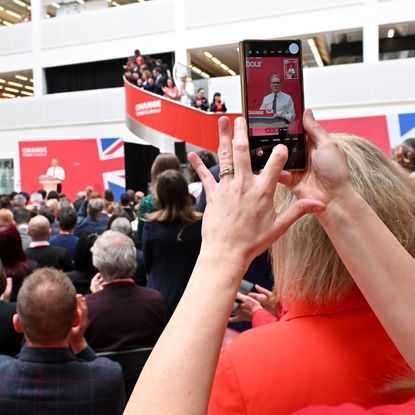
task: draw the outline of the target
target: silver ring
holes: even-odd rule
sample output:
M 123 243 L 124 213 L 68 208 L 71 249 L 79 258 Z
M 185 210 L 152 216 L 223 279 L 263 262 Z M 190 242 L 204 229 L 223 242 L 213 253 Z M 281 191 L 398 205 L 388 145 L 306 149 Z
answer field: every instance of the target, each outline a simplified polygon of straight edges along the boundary
M 234 170 L 233 166 L 230 166 L 224 169 L 219 172 L 219 178 L 222 179 L 225 175 L 230 174 L 234 174 Z

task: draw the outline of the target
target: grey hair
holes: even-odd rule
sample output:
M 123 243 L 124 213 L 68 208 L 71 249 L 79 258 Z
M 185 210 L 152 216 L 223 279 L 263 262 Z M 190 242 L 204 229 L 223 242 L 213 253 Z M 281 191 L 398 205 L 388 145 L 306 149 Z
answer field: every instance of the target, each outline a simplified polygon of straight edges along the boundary
M 122 217 L 117 217 L 112 223 L 110 229 L 113 231 L 122 233 L 130 237 L 132 233 L 132 229 L 130 220 L 126 218 Z
M 129 278 L 134 275 L 137 267 L 136 254 L 136 250 L 132 239 L 122 233 L 108 230 L 98 237 L 91 249 L 93 256 L 93 265 L 99 270 L 105 282 L 109 282 L 115 279 L 122 278 Z
M 104 207 L 104 200 L 100 198 L 95 198 L 88 201 L 88 215 L 95 218 L 103 211 Z
M 20 194 L 16 194 L 13 198 L 13 204 L 14 206 L 18 206 L 25 207 L 27 201 L 25 197 L 24 196 Z
M 350 275 L 325 232 L 315 217 L 310 214 L 295 222 L 290 228 L 272 247 L 273 266 L 275 282 L 274 292 L 280 302 L 287 304 L 297 301 L 319 304 L 337 303 L 353 289 L 354 283 Z M 382 151 L 366 140 L 353 136 L 342 134 L 332 134 L 331 136 L 336 143 L 346 154 L 351 183 L 357 192 L 363 197 L 411 256 L 415 255 L 415 183 L 403 169 L 385 156 Z M 285 187 L 279 184 L 275 197 L 275 207 L 277 211 L 282 211 L 295 201 L 295 196 Z

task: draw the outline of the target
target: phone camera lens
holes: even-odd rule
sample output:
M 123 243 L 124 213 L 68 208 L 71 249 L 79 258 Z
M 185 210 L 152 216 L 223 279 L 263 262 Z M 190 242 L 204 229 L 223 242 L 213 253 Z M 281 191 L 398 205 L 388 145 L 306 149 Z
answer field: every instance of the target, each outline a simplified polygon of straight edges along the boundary
M 265 50 L 262 52 L 265 54 L 267 54 L 267 51 Z
M 291 43 L 289 46 L 289 52 L 292 54 L 297 54 L 299 51 L 299 45 L 296 43 Z

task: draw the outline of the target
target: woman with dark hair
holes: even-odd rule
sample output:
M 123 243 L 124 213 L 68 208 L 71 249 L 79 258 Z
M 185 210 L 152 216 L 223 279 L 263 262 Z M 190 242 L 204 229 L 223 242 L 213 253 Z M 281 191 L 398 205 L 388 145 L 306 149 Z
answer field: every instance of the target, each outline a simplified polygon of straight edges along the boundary
M 225 103 L 221 98 L 221 94 L 218 92 L 216 92 L 213 96 L 213 100 L 209 108 L 210 112 L 220 112 L 225 113 L 227 110 Z
M 11 301 L 16 301 L 16 297 L 24 278 L 28 275 L 38 266 L 37 262 L 26 257 L 26 255 L 22 248 L 22 243 L 20 233 L 14 225 L 0 225 L 0 258 L 3 263 L 4 269 L 7 277 L 12 278 L 13 284 L 11 299 Z
M 180 172 L 173 170 L 167 170 L 159 175 L 156 186 L 156 194 L 160 210 L 149 214 L 143 230 L 143 250 L 145 266 L 148 274 L 148 287 L 159 290 L 165 298 L 166 303 L 167 319 L 171 316 L 177 305 L 185 289 L 200 251 L 201 241 L 201 213 L 194 211 L 185 178 Z
M 163 172 L 169 169 L 172 169 L 180 172 L 180 161 L 176 155 L 169 153 L 160 153 L 155 159 L 151 168 L 151 173 L 150 194 L 146 195 L 141 201 L 138 213 L 138 223 L 136 237 L 136 247 L 141 250 L 142 242 L 142 238 L 143 220 L 146 215 L 157 210 L 155 203 L 154 192 L 158 176 Z
M 93 266 L 91 249 L 98 236 L 98 233 L 83 234 L 79 240 L 76 249 L 74 260 L 75 269 L 73 271 L 67 272 L 68 277 L 70 278 L 76 289 L 77 293 L 85 295 L 90 293 L 90 286 L 91 280 L 99 271 Z

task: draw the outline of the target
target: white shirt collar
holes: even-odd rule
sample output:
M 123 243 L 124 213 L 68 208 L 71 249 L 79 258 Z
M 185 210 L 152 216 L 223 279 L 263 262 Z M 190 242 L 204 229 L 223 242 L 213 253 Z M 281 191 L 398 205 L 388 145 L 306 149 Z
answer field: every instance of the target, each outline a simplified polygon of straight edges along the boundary
M 49 246 L 51 244 L 47 241 L 32 241 L 31 243 L 30 241 L 29 247 L 32 248 L 45 246 Z

